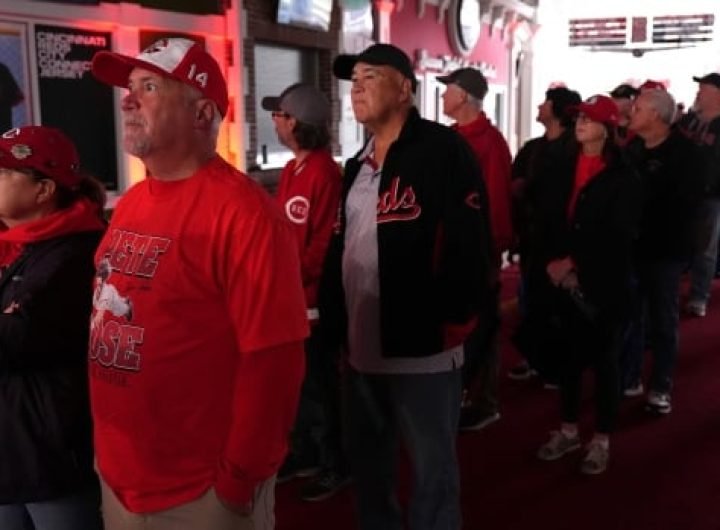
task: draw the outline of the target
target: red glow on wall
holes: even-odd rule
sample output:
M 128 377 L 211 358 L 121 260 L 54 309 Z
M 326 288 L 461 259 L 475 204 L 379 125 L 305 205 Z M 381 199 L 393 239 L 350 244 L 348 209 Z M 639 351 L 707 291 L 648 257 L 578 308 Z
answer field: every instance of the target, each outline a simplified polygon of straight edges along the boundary
M 411 58 L 415 58 L 417 49 L 426 49 L 429 57 L 454 56 L 460 55 L 451 48 L 446 19 L 442 22 L 437 22 L 437 8 L 433 6 L 427 6 L 423 18 L 418 18 L 417 11 L 412 3 L 406 2 L 404 7 L 401 11 L 393 13 L 391 21 L 391 42 L 405 51 Z M 503 38 L 500 29 L 495 29 L 491 32 L 487 25 L 483 25 L 481 36 L 474 50 L 467 59 L 473 62 L 483 62 L 492 65 L 496 70 L 497 76 L 489 81 L 495 83 L 503 84 L 507 83 L 509 75 L 508 68 L 508 58 L 509 50 Z

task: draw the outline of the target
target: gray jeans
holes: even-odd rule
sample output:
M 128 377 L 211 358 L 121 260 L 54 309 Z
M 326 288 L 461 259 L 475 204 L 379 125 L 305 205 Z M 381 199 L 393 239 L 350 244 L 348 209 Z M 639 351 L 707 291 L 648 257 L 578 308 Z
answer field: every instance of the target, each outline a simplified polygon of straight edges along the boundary
M 707 303 L 710 296 L 710 287 L 716 271 L 716 267 L 718 247 L 718 240 L 720 236 L 720 198 L 707 198 L 701 202 L 695 230 L 696 247 L 691 266 L 691 276 L 690 301 Z
M 220 502 L 212 488 L 199 498 L 188 503 L 159 512 L 140 514 L 130 512 L 121 504 L 114 492 L 101 480 L 103 516 L 106 530 L 274 530 L 274 499 L 275 475 L 257 487 L 254 502 L 253 511 L 250 516 L 244 516 L 229 510 Z

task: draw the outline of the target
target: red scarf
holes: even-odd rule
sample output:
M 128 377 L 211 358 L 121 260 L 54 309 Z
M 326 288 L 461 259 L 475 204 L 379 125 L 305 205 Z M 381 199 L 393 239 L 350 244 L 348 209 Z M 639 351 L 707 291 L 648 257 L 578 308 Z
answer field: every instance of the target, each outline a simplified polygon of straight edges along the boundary
M 604 160 L 601 155 L 592 156 L 586 155 L 581 153 L 577 161 L 575 175 L 574 185 L 567 209 L 567 214 L 568 220 L 571 220 L 574 214 L 576 203 L 579 195 L 583 188 L 598 174 L 604 169 L 606 165 Z
M 105 226 L 99 215 L 97 205 L 86 199 L 79 199 L 68 208 L 56 211 L 49 215 L 37 220 L 26 222 L 0 232 L 0 267 L 8 266 L 18 258 L 27 244 L 60 236 L 82 232 L 103 230 Z

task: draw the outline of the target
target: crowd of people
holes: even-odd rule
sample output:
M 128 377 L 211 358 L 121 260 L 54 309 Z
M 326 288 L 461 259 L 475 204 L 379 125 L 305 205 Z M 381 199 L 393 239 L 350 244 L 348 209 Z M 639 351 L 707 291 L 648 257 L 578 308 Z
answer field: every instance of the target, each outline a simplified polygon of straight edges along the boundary
M 689 271 L 693 284 L 685 310 L 704 317 L 716 264 L 720 223 L 720 74 L 698 76 L 698 95 L 692 110 L 682 115 L 667 88 L 651 79 L 639 87 L 626 84 L 586 99 L 567 87 L 550 87 L 536 117 L 546 133 L 527 142 L 513 158 L 503 136 L 482 111 L 489 84 L 480 71 L 463 67 L 444 76 L 443 112 L 455 121 L 451 128 L 422 118 L 413 103 L 417 83 L 410 58 L 396 46 L 376 43 L 358 54 L 336 56 L 332 70 L 338 79 L 350 81 L 353 113 L 368 133 L 364 147 L 340 168 L 331 154 L 331 101 L 317 88 L 300 82 L 262 100 L 280 140 L 292 153 L 274 197 L 215 153 L 219 126 L 229 107 L 227 85 L 217 62 L 198 44 L 182 38 L 161 39 L 135 57 L 104 51 L 94 57 L 91 71 L 100 82 L 123 88 L 123 147 L 144 163 L 148 177 L 127 191 L 106 223 L 102 186 L 83 172 L 74 145 L 61 131 L 40 125 L 11 129 L 0 136 L 0 451 L 0 527 L 6 530 L 272 530 L 275 483 L 311 476 L 299 493 L 305 501 L 321 501 L 353 483 L 359 528 L 369 530 L 433 530 L 462 528 L 456 436 L 499 421 L 499 292 L 503 255 L 519 254 L 521 319 L 512 339 L 525 360 L 507 375 L 518 380 L 539 377 L 560 395 L 556 427 L 536 452 L 540 460 L 553 461 L 583 446 L 578 428 L 583 372 L 594 372 L 595 425 L 580 468 L 584 474 L 605 472 L 621 397 L 646 395 L 648 413 L 661 416 L 672 412 L 673 369 L 677 359 L 681 276 Z M 412 467 L 412 493 L 405 515 L 395 495 L 398 444 L 403 445 Z M 647 383 L 641 377 L 645 349 L 653 351 L 653 366 Z

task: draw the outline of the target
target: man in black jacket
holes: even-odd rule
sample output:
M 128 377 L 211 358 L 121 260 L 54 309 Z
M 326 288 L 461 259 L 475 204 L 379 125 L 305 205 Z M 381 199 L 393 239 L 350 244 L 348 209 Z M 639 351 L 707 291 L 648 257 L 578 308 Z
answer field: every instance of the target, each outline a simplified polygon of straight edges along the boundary
M 414 484 L 408 519 L 412 530 L 458 529 L 462 526 L 459 505 L 459 478 L 455 448 L 461 397 L 461 368 L 463 364 L 463 342 L 477 322 L 477 315 L 488 292 L 490 244 L 485 192 L 477 176 L 479 170 L 468 145 L 452 130 L 421 118 L 412 103 L 416 82 L 410 61 L 400 49 L 388 44 L 375 44 L 358 55 L 341 55 L 335 59 L 334 72 L 338 78 L 352 80 L 351 100 L 356 119 L 367 127 L 372 135 L 363 149 L 347 162 L 337 233 L 331 243 L 320 295 L 321 325 L 326 328 L 328 340 L 345 345 L 348 353 L 345 386 L 348 452 L 357 486 L 361 530 L 393 530 L 405 527 L 394 490 L 397 437 L 403 439 L 414 469 Z
M 641 139 L 629 145 L 628 152 L 641 178 L 644 202 L 636 255 L 641 297 L 647 315 L 654 361 L 647 398 L 649 410 L 665 415 L 671 411 L 670 393 L 672 384 L 672 373 L 678 351 L 679 305 L 680 278 L 691 259 L 693 219 L 702 199 L 703 185 L 699 154 L 692 142 L 671 127 L 676 110 L 674 99 L 667 91 L 654 89 L 643 91 L 634 103 L 629 126 Z M 643 390 L 640 381 L 642 348 L 638 348 L 635 355 L 633 372 L 636 380 L 631 382 L 629 388 L 639 393 Z M 632 332 L 644 335 L 641 327 Z
M 705 195 L 698 212 L 695 247 L 691 270 L 692 279 L 689 299 L 686 309 L 688 313 L 700 317 L 705 316 L 710 295 L 711 282 L 715 273 L 718 253 L 718 240 L 720 236 L 720 73 L 710 73 L 704 76 L 692 78 L 699 84 L 694 107 L 694 112 L 689 114 L 678 123 L 680 130 L 698 145 L 703 165 L 702 172 L 705 183 Z

